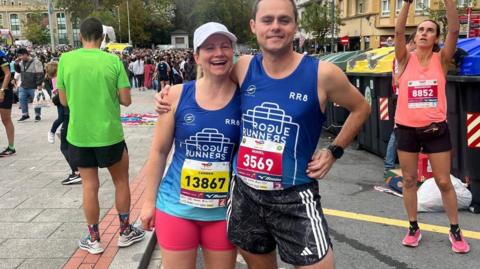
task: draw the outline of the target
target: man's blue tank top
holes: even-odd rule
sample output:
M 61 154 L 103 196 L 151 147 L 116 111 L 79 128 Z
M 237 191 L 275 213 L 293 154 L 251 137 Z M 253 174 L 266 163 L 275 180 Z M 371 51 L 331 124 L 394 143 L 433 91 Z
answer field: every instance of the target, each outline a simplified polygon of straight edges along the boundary
M 224 108 L 217 110 L 205 110 L 198 105 L 195 98 L 196 89 L 194 80 L 184 85 L 175 115 L 175 132 L 174 139 L 175 149 L 172 161 L 168 170 L 160 185 L 157 196 L 156 207 L 166 213 L 178 217 L 202 221 L 224 220 L 226 216 L 226 201 L 229 188 L 231 169 L 231 162 L 237 148 L 240 134 L 240 97 L 238 89 L 230 101 Z
M 317 84 L 319 60 L 305 55 L 293 73 L 282 79 L 275 79 L 268 76 L 265 71 L 262 64 L 262 55 L 258 54 L 251 61 L 244 81 L 240 88 L 242 108 L 242 136 L 237 154 L 234 161 L 234 172 L 248 185 L 253 188 L 263 190 L 279 190 L 302 184 L 309 183 L 313 180 L 306 175 L 307 166 L 316 148 L 321 132 L 325 117 L 321 110 L 318 95 Z

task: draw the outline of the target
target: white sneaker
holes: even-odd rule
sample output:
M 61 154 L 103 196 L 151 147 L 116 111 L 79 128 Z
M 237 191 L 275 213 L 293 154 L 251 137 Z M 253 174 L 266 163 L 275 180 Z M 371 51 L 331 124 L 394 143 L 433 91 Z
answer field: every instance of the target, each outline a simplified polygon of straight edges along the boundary
M 49 131 L 48 130 L 47 139 L 50 144 L 53 144 L 55 141 L 55 134 Z
M 103 252 L 104 252 L 104 248 L 103 248 L 98 240 L 93 241 L 92 242 L 90 237 L 89 235 L 79 240 L 79 248 L 87 251 L 92 254 L 99 254 Z

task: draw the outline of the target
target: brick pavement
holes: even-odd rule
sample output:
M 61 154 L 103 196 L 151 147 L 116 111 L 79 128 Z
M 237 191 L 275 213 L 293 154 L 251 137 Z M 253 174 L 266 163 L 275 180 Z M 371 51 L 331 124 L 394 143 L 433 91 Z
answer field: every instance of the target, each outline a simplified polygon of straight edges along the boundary
M 58 137 L 53 145 L 47 143 L 47 133 L 57 114 L 55 107 L 43 109 L 41 122 L 30 120 L 24 123 L 16 123 L 21 114 L 17 104 L 12 107 L 12 117 L 15 127 L 15 142 L 17 153 L 14 157 L 0 158 L 0 268 L 39 268 L 46 269 L 61 268 L 74 262 L 86 262 L 80 268 L 91 268 L 93 264 L 110 263 L 117 250 L 116 246 L 118 231 L 118 218 L 115 211 L 112 207 L 114 203 L 114 188 L 108 172 L 104 169 L 99 170 L 100 184 L 99 196 L 100 206 L 101 232 L 103 233 L 102 242 L 108 250 L 101 256 L 86 255 L 84 251 L 78 251 L 78 239 L 87 232 L 82 206 L 82 190 L 81 185 L 64 186 L 59 183 L 69 174 L 69 168 L 60 152 Z M 124 126 L 125 137 L 129 150 L 132 199 L 132 220 L 137 219 L 143 187 L 139 175 L 147 157 L 153 132 L 153 126 Z M 153 112 L 153 92 L 140 92 L 132 90 L 133 103 L 130 107 L 122 108 L 122 113 L 146 113 Z M 6 140 L 4 129 L 0 128 L 0 146 L 5 146 Z M 30 106 L 30 115 L 32 119 L 33 110 Z
M 99 255 L 93 255 L 82 249 L 78 249 L 75 252 L 65 265 L 63 269 L 91 268 L 100 269 L 104 269 L 108 268 L 116 255 L 118 251 L 117 241 L 119 234 L 119 227 L 118 214 L 115 208 L 111 208 L 100 222 L 99 227 L 101 235 L 102 245 L 106 251 Z M 144 171 L 143 168 L 130 185 L 131 197 L 131 213 L 130 217 L 133 221 L 139 217 L 142 204 L 142 196 L 145 190 Z

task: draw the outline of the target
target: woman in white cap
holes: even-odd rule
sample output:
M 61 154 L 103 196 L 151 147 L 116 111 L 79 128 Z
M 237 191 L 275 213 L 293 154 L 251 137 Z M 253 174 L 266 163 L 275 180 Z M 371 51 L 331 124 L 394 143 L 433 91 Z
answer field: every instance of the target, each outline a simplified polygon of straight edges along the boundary
M 240 97 L 237 90 L 237 85 L 228 77 L 233 64 L 234 45 L 237 39 L 223 24 L 211 22 L 198 27 L 194 33 L 194 59 L 203 72 L 203 77 L 197 80 L 171 87 L 168 100 L 173 106 L 169 112 L 160 115 L 155 129 L 152 146 L 146 170 L 147 188 L 141 215 L 143 227 L 147 230 L 155 229 L 159 245 L 162 251 L 162 266 L 166 269 L 195 268 L 198 245 L 202 247 L 206 268 L 226 269 L 235 267 L 236 249 L 227 239 L 226 218 L 226 204 L 230 181 L 231 163 L 240 136 Z M 164 174 L 168 155 L 173 143 L 176 147 L 168 171 Z

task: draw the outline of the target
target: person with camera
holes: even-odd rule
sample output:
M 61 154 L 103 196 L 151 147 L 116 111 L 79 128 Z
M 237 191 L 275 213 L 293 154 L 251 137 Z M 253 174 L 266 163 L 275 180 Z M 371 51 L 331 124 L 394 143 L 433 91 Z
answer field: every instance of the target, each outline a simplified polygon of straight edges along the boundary
M 455 2 L 451 0 L 444 0 L 448 25 L 448 30 L 443 48 L 439 50 L 440 32 L 439 24 L 432 20 L 426 20 L 420 23 L 417 27 L 415 38 L 416 50 L 409 53 L 406 48 L 405 31 L 408 13 L 413 0 L 404 0 L 404 4 L 398 18 L 395 30 L 395 54 L 399 68 L 399 92 L 395 120 L 396 127 L 395 132 L 398 143 L 398 154 L 403 176 L 403 193 L 404 203 L 410 224 L 407 233 L 402 241 L 403 245 L 410 247 L 417 247 L 422 237 L 417 221 L 417 167 L 419 151 L 427 154 L 431 164 L 434 178 L 441 192 L 444 207 L 450 223 L 449 238 L 452 250 L 457 253 L 468 253 L 470 248 L 463 236 L 458 224 L 457 199 L 456 194 L 450 179 L 451 151 L 452 147 L 449 130 L 446 120 L 446 95 L 445 91 L 447 67 L 455 53 L 459 30 L 459 21 Z

